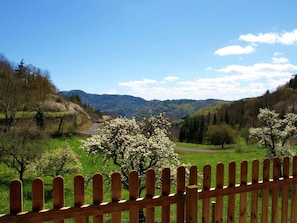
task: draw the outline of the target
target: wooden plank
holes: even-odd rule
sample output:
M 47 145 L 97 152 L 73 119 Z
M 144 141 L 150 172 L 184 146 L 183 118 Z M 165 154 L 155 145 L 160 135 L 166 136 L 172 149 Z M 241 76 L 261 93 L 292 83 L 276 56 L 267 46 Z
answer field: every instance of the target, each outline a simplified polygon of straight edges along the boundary
M 281 219 L 281 223 L 287 223 L 288 221 L 288 209 L 289 191 L 289 187 L 290 186 L 286 185 L 282 187 L 282 196 Z M 283 177 L 284 179 L 288 179 L 289 177 L 289 171 L 290 161 L 289 157 L 285 157 L 283 160 Z
M 33 180 L 32 185 L 32 211 L 34 212 L 38 212 L 43 209 L 44 209 L 44 183 L 42 179 L 41 178 L 37 178 Z
M 103 177 L 101 174 L 97 173 L 98 174 L 94 174 L 93 177 L 92 181 L 94 182 L 92 183 L 93 189 L 93 203 L 94 205 L 98 205 L 103 202 L 103 197 L 104 199 L 103 193 L 104 195 L 103 188 Z M 102 215 L 97 215 L 93 216 L 93 222 L 96 223 L 103 223 L 103 215 L 101 214 Z
M 233 194 L 228 196 L 228 203 L 227 222 L 229 223 L 233 223 L 235 220 L 235 195 Z M 231 162 L 230 164 L 229 162 L 229 168 L 228 183 L 228 187 L 230 188 L 234 188 L 236 183 L 236 164 L 235 162 Z
M 278 221 L 278 201 L 279 187 L 272 189 L 272 197 L 271 220 L 272 223 L 277 223 Z M 280 173 L 280 162 L 279 158 L 274 158 L 273 167 L 273 181 L 277 182 L 279 181 Z
M 252 191 L 251 196 L 251 223 L 256 223 L 258 218 L 258 190 L 254 190 L 256 191 Z M 252 184 L 258 184 L 259 178 L 259 161 L 257 160 L 253 160 L 252 165 Z
M 145 197 L 151 199 L 149 198 L 153 198 L 155 194 L 155 172 L 153 169 L 149 169 L 146 173 L 146 193 Z M 152 207 L 146 208 L 146 223 L 154 223 L 155 221 L 155 216 L 154 218 L 155 213 L 155 209 L 154 206 L 150 206 Z
M 242 223 L 246 223 L 246 218 L 247 198 L 247 194 L 245 191 L 244 193 L 240 193 L 240 209 L 239 222 Z M 240 185 L 243 186 L 247 185 L 247 179 L 248 169 L 248 165 L 247 161 L 243 161 L 242 163 L 241 161 L 240 181 Z
M 79 208 L 84 205 L 84 177 L 81 175 L 76 175 L 74 178 L 74 207 L 78 207 Z M 75 218 L 75 223 L 86 223 L 86 217 L 82 216 L 82 217 L 80 216 Z
M 121 200 L 121 186 L 122 188 L 121 180 L 121 176 L 119 172 L 113 172 L 111 176 L 111 188 L 112 202 L 115 203 L 119 203 L 117 202 Z M 119 211 L 117 211 L 112 213 L 111 222 L 113 223 L 117 223 L 121 222 L 121 212 Z
M 297 183 L 296 183 L 292 185 L 292 190 L 291 207 L 291 223 L 296 223 L 297 221 L 297 189 Z M 293 161 L 292 174 L 293 178 L 297 178 L 297 156 L 295 156 L 293 157 Z
M 138 172 L 134 170 L 135 171 L 131 171 L 129 175 L 129 200 L 134 201 L 139 197 L 139 181 Z M 139 208 L 135 207 L 136 208 L 131 208 L 129 214 L 129 222 L 138 222 L 139 220 Z
M 176 178 L 177 179 L 176 194 L 178 194 L 180 197 L 181 198 L 179 203 L 176 204 L 176 222 L 179 223 L 184 223 L 185 205 L 184 198 L 183 200 L 183 195 L 185 191 L 185 168 L 184 166 L 180 166 L 179 168 L 178 166 Z
M 15 215 L 23 211 L 23 193 L 22 182 L 19 180 L 12 180 L 10 184 L 10 213 L 11 215 Z
M 267 188 L 262 190 L 262 208 L 261 213 L 262 211 L 261 219 L 261 223 L 268 223 L 268 216 L 269 198 L 269 188 Z M 268 158 L 264 160 L 263 165 L 263 182 L 269 182 L 270 170 L 270 161 Z
M 171 182 L 170 175 L 170 168 L 164 168 L 162 171 L 162 184 L 161 188 L 162 192 L 162 196 L 168 196 L 170 193 Z M 161 215 L 162 223 L 169 223 L 170 221 L 170 205 L 166 204 L 161 206 Z
M 191 166 L 189 172 L 190 172 L 189 175 L 189 185 L 198 185 L 198 170 L 197 166 Z
M 223 205 L 224 207 L 223 200 L 223 196 L 217 196 L 216 199 L 215 217 L 215 222 L 218 223 L 224 222 L 223 221 Z M 216 189 L 222 189 L 224 185 L 224 164 L 222 163 L 218 163 L 216 167 Z
M 209 165 L 205 165 L 203 171 L 203 186 L 202 190 L 205 191 L 209 191 L 211 186 L 211 166 Z M 207 198 L 202 200 L 202 221 L 203 223 L 207 223 L 210 222 L 210 198 Z
M 58 176 L 54 178 L 53 183 L 53 208 L 57 210 L 58 210 L 64 207 L 65 203 L 64 186 L 64 179 L 60 176 Z M 64 219 L 60 219 L 62 220 L 55 220 L 54 223 L 64 223 Z
M 190 185 L 186 187 L 186 223 L 196 223 L 198 222 L 197 205 L 198 196 L 197 189 L 198 189 L 197 185 Z M 163 221 L 161 222 L 163 223 Z

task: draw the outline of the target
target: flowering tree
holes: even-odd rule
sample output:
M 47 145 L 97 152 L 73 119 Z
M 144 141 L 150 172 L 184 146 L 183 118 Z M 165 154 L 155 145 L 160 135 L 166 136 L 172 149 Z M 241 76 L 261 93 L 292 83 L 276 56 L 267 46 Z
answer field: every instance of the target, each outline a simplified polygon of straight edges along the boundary
M 256 128 L 249 128 L 250 135 L 255 137 L 258 139 L 258 143 L 262 146 L 267 149 L 267 157 L 271 159 L 275 157 L 279 157 L 281 158 L 285 156 L 292 156 L 293 152 L 290 145 L 290 141 L 297 133 L 296 122 L 297 124 L 297 115 L 293 113 L 287 113 L 282 120 L 277 113 L 266 108 L 264 109 L 260 109 L 258 116 L 257 116 L 261 123 L 261 126 Z
M 75 174 L 80 172 L 82 168 L 81 164 L 78 157 L 73 151 L 69 144 L 65 142 L 65 144 L 58 148 L 52 151 L 47 151 L 42 154 L 40 158 L 41 159 L 37 159 L 29 165 L 29 169 L 32 174 L 41 175 L 52 176 L 54 177 L 60 175 L 71 174 Z
M 144 188 L 144 180 L 146 171 L 150 168 L 154 168 L 157 175 L 165 167 L 176 167 L 180 164 L 178 158 L 178 154 L 174 152 L 174 144 L 168 137 L 169 132 L 168 131 L 170 124 L 161 113 L 159 116 L 151 116 L 144 118 L 138 122 L 134 119 L 121 118 L 117 118 L 105 123 L 103 127 L 98 129 L 98 134 L 90 136 L 91 137 L 81 141 L 82 145 L 82 148 L 86 150 L 88 154 L 102 154 L 104 161 L 109 161 L 110 159 L 120 172 L 123 177 L 123 184 L 124 188 L 128 189 L 128 175 L 131 170 L 136 170 L 139 174 L 140 188 L 139 195 Z

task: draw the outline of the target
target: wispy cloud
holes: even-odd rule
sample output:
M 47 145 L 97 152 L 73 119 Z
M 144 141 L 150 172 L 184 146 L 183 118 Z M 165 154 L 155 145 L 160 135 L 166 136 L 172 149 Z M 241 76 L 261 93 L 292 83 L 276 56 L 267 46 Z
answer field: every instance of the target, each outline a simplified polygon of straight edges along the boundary
M 176 81 L 180 79 L 179 77 L 173 76 L 168 76 L 163 79 L 166 81 Z
M 248 46 L 244 47 L 237 45 L 231 45 L 233 46 L 229 46 L 216 50 L 214 54 L 217 55 L 222 56 L 233 55 L 250 54 L 254 52 L 255 52 L 255 50 L 252 46 Z
M 248 66 L 239 65 L 235 64 L 226 66 L 216 70 L 217 75 L 213 77 L 205 78 L 191 79 L 180 81 L 176 78 L 172 78 L 164 77 L 163 80 L 175 80 L 165 82 L 156 80 L 146 79 L 139 81 L 132 81 L 121 83 L 118 86 L 130 88 L 130 93 L 148 100 L 157 99 L 163 100 L 170 99 L 179 99 L 186 98 L 199 99 L 216 98 L 228 100 L 235 100 L 250 96 L 258 96 L 264 93 L 267 89 L 274 90 L 281 85 L 286 83 L 291 77 L 293 72 L 297 72 L 297 66 L 289 63 L 286 58 L 281 58 L 273 57 L 270 63 L 258 63 Z
M 248 34 L 240 35 L 239 40 L 241 40 L 252 43 L 260 43 L 273 44 L 278 43 L 286 45 L 290 45 L 296 43 L 297 43 L 297 29 L 294 30 L 290 32 L 276 33 L 269 32 L 271 33 L 259 33 L 255 35 L 256 34 Z

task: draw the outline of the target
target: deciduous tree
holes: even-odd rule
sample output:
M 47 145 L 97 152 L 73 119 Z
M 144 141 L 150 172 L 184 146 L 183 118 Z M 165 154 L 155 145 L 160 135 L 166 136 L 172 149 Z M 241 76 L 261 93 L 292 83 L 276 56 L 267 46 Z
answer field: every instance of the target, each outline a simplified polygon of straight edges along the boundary
M 296 136 L 297 132 L 296 124 L 297 122 L 297 115 L 293 113 L 289 113 L 285 114 L 283 119 L 281 119 L 279 114 L 272 110 L 272 111 L 266 108 L 259 110 L 258 118 L 260 121 L 260 126 L 258 127 L 250 128 L 249 131 L 250 135 L 257 138 L 258 142 L 262 147 L 266 149 L 266 156 L 272 159 L 276 157 L 292 156 L 293 152 L 291 148 L 290 141 L 292 138 Z
M 175 167 L 179 165 L 178 154 L 174 152 L 175 147 L 173 142 L 168 138 L 168 129 L 170 124 L 161 113 L 159 116 L 151 116 L 144 118 L 138 122 L 134 119 L 122 118 L 117 118 L 106 122 L 103 127 L 98 129 L 98 134 L 92 136 L 82 141 L 82 148 L 86 150 L 88 154 L 101 154 L 106 162 L 111 160 L 123 177 L 123 184 L 126 189 L 128 188 L 128 175 L 131 170 L 137 170 L 139 174 L 140 186 L 139 194 L 145 188 L 144 181 L 146 171 L 151 168 L 155 169 L 157 173 L 161 173 L 161 169 L 168 167 Z

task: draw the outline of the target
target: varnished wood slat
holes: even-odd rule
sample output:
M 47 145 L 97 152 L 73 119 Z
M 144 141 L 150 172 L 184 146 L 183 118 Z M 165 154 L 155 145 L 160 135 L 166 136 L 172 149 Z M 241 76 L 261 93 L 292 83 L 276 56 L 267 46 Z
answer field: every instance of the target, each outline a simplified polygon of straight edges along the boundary
M 103 202 L 103 197 L 104 199 L 103 192 L 104 194 L 103 187 L 103 177 L 101 174 L 97 173 L 98 174 L 94 174 L 92 179 L 93 183 L 92 182 L 93 190 L 93 203 L 94 205 L 98 205 Z M 96 223 L 103 223 L 103 215 L 97 215 L 93 216 L 93 222 Z
M 189 172 L 190 172 L 189 175 L 189 185 L 198 185 L 198 170 L 197 166 L 191 166 Z
M 122 187 L 121 180 L 121 176 L 119 172 L 114 172 L 111 176 L 111 188 L 112 202 L 115 203 L 116 203 L 121 200 L 121 185 Z M 121 212 L 117 211 L 112 213 L 112 217 L 111 222 L 113 223 L 117 223 L 121 222 Z
M 168 196 L 170 193 L 171 182 L 170 175 L 170 168 L 164 168 L 162 171 L 162 184 L 161 188 L 162 192 L 162 196 Z M 161 213 L 162 223 L 169 223 L 170 221 L 170 205 L 166 204 L 167 205 L 162 205 L 161 209 Z
M 203 171 L 203 186 L 202 190 L 205 191 L 209 191 L 211 186 L 211 166 L 209 165 L 205 165 Z M 205 223 L 210 222 L 210 198 L 207 198 L 202 200 L 202 222 Z
M 184 212 L 185 207 L 185 203 L 183 197 L 183 195 L 185 191 L 185 168 L 184 166 L 180 166 L 177 170 L 176 180 L 177 182 L 176 192 L 180 197 L 181 198 L 179 203 L 176 204 L 176 222 L 179 223 L 184 223 L 184 218 L 185 210 Z
M 19 180 L 12 180 L 10 184 L 10 213 L 11 215 L 15 215 L 23 211 L 23 195 L 22 182 Z
M 129 175 L 129 200 L 136 200 L 139 196 L 139 181 L 138 172 L 136 171 L 131 171 Z M 138 222 L 139 220 L 139 210 L 136 206 L 135 208 L 130 209 L 129 216 L 129 222 Z
M 43 209 L 44 209 L 44 183 L 42 179 L 41 178 L 37 178 L 33 180 L 32 185 L 32 210 L 33 212 L 37 212 Z
M 277 187 L 272 189 L 272 200 L 271 217 L 271 222 L 274 223 L 278 223 L 278 199 L 279 187 Z M 279 158 L 274 158 L 273 165 L 273 181 L 278 181 L 280 176 L 280 162 Z
M 146 173 L 146 193 L 145 197 L 148 198 L 153 198 L 153 197 L 155 194 L 155 172 L 153 169 L 149 169 Z M 154 223 L 155 221 L 154 214 L 155 216 L 155 209 L 152 205 L 152 207 L 146 208 L 146 223 Z
M 269 193 L 269 189 L 267 188 L 262 190 L 262 208 L 261 213 L 262 211 L 261 218 L 261 223 L 268 223 L 268 215 Z M 269 182 L 270 170 L 270 161 L 268 158 L 264 160 L 263 165 L 263 182 Z
M 251 223 L 256 223 L 258 218 L 258 190 L 254 190 L 256 191 L 252 191 L 251 196 Z M 253 160 L 252 165 L 252 184 L 258 184 L 259 178 L 259 161 L 257 160 Z
M 216 199 L 215 217 L 215 222 L 218 223 L 219 223 L 223 222 L 223 196 L 217 196 Z M 222 163 L 218 163 L 216 167 L 216 189 L 220 189 L 223 188 L 224 184 L 224 164 Z
M 239 221 L 241 223 L 246 223 L 246 219 L 247 197 L 247 193 L 245 192 L 241 193 L 240 194 L 240 210 Z M 243 161 L 242 163 L 241 161 L 240 181 L 240 185 L 243 186 L 247 185 L 247 179 L 248 169 L 248 165 L 247 161 Z
M 284 185 L 282 189 L 282 199 L 281 216 L 281 223 L 287 223 L 288 221 L 288 209 L 289 191 L 289 187 L 288 185 Z M 289 177 L 289 171 L 290 161 L 289 157 L 285 157 L 283 160 L 283 177 L 284 179 L 288 179 Z
M 54 178 L 53 183 L 53 208 L 57 210 L 58 209 L 63 208 L 65 204 L 64 186 L 64 179 L 60 176 L 58 176 Z M 60 220 L 55 220 L 54 223 L 64 223 L 64 219 Z
M 228 196 L 228 203 L 227 222 L 230 223 L 231 223 L 235 222 L 235 195 L 233 194 Z M 236 183 L 236 164 L 235 162 L 231 162 L 230 164 L 229 162 L 228 186 L 230 188 L 234 188 Z
M 84 206 L 84 201 L 85 197 L 84 192 L 84 177 L 81 175 L 76 175 L 74 178 L 74 207 L 81 207 L 83 204 Z M 75 218 L 75 223 L 86 223 L 86 217 L 80 216 Z
M 197 185 L 190 185 L 186 187 L 186 223 L 196 223 L 198 222 L 197 205 L 198 196 L 197 189 L 198 189 Z M 163 223 L 163 221 L 161 222 Z
M 291 210 L 291 223 L 293 223 L 297 222 L 297 190 L 297 183 L 295 183 L 292 187 Z M 293 178 L 297 178 L 297 156 L 295 156 L 293 157 L 292 174 Z

